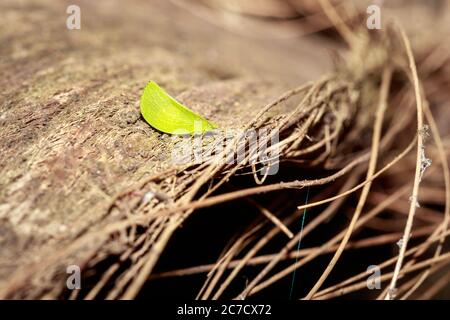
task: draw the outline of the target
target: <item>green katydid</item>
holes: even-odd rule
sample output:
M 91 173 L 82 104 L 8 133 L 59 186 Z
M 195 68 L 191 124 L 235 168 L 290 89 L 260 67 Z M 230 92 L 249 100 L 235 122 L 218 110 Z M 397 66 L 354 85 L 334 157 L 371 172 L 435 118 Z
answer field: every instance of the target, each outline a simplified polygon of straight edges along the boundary
M 162 132 L 170 134 L 199 134 L 207 132 L 218 127 L 201 116 L 195 113 L 177 101 L 168 94 L 154 82 L 150 81 L 145 88 L 140 101 L 140 110 L 145 120 L 154 128 Z

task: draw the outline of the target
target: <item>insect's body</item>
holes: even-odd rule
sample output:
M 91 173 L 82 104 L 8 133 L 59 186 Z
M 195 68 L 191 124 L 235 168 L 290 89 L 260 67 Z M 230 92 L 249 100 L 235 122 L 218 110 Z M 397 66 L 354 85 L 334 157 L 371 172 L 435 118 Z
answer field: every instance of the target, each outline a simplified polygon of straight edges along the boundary
M 216 128 L 216 126 L 181 104 L 169 95 L 160 87 L 156 83 L 152 81 L 147 84 L 144 90 L 140 103 L 140 109 L 144 118 L 151 126 L 160 131 L 165 133 L 182 135 L 183 134 L 198 134 L 207 132 Z

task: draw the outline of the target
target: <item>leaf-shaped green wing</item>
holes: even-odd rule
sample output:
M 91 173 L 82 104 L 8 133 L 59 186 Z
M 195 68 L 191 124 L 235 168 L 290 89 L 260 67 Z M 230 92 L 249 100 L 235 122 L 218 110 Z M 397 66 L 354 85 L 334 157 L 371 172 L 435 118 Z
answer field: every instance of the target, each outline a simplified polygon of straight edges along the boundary
M 144 90 L 140 103 L 140 110 L 145 120 L 153 127 L 162 132 L 172 134 L 194 134 L 203 133 L 215 129 L 216 126 L 181 104 L 169 95 L 161 88 L 155 82 L 151 81 L 147 85 Z

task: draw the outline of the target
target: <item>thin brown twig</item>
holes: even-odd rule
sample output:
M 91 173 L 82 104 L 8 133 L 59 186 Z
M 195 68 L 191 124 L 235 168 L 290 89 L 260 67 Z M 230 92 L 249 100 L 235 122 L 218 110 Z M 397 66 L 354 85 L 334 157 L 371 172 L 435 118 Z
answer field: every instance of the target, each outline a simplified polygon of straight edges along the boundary
M 423 114 L 422 97 L 420 91 L 420 85 L 415 62 L 410 43 L 403 28 L 400 27 L 400 31 L 401 37 L 406 48 L 410 68 L 413 76 L 417 110 L 417 129 L 418 133 L 417 142 L 417 154 L 416 165 L 413 189 L 408 217 L 402 239 L 402 244 L 394 272 L 394 275 L 389 286 L 388 292 L 385 298 L 387 300 L 394 299 L 396 284 L 401 268 L 408 243 L 418 202 L 419 187 L 421 178 L 421 174 L 422 154 L 424 150 L 423 136 L 420 134 L 423 129 Z

